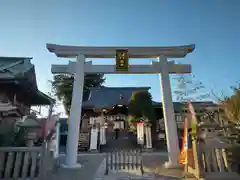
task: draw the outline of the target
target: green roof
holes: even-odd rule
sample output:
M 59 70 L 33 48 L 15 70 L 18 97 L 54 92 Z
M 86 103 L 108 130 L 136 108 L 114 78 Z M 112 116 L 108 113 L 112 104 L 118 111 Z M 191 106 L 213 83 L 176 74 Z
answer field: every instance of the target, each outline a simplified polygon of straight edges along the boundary
M 16 91 L 24 91 L 28 97 L 30 101 L 31 105 L 47 105 L 51 104 L 54 100 L 45 94 L 39 91 L 37 85 L 35 70 L 35 66 L 30 62 L 32 58 L 26 57 L 0 57 L 0 80 L 1 88 L 6 88 L 6 90 L 9 88 Z

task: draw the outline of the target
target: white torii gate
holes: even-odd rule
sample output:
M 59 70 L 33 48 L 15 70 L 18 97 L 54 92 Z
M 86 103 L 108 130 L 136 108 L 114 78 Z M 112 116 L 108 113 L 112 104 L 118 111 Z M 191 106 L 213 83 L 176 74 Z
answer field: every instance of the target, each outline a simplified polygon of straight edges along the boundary
M 176 74 L 191 73 L 191 65 L 187 64 L 175 64 L 174 61 L 168 63 L 167 58 L 184 58 L 187 54 L 192 52 L 195 48 L 195 45 L 168 47 L 89 47 L 67 46 L 51 44 L 47 44 L 47 48 L 50 52 L 55 53 L 57 57 L 72 58 L 76 58 L 77 62 L 71 62 L 67 65 L 52 65 L 52 73 L 58 74 L 61 73 L 74 75 L 74 80 L 72 100 L 70 114 L 70 118 L 68 126 L 68 132 L 65 167 L 72 168 L 81 166 L 77 162 L 78 143 L 79 133 L 79 127 L 81 119 L 82 102 L 84 79 L 84 74 L 87 73 L 121 74 L 161 74 L 161 80 L 162 100 L 166 134 L 169 160 L 166 164 L 169 167 L 176 166 L 178 163 L 179 150 L 177 134 L 177 130 L 174 112 L 169 74 Z M 150 65 L 129 65 L 129 68 L 128 72 L 116 72 L 115 65 L 93 65 L 92 62 L 85 62 L 86 58 L 115 58 L 117 50 L 121 49 L 127 49 L 128 51 L 129 58 L 157 58 L 159 62 L 154 62 Z

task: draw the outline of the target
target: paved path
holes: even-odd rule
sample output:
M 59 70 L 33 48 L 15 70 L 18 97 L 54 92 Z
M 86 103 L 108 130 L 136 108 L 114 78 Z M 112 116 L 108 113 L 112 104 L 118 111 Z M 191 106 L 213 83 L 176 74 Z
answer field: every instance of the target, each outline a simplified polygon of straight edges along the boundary
M 104 174 L 106 165 L 105 158 L 99 167 L 96 173 L 95 178 L 94 180 L 122 180 L 126 179 L 145 180 L 175 180 L 180 179 L 183 177 L 183 173 L 182 169 L 166 169 L 162 166 L 167 159 L 167 156 L 163 154 L 151 153 L 144 153 L 143 158 L 143 163 L 144 175 L 142 176 L 140 172 L 141 171 L 129 171 L 125 172 L 121 171 L 109 173 L 109 175 L 105 176 Z
M 76 169 L 70 169 L 60 168 L 56 169 L 53 173 L 49 173 L 47 178 L 45 179 L 48 180 L 90 180 L 94 180 L 95 174 L 98 168 L 102 162 L 104 158 L 104 156 L 102 155 L 85 155 L 83 156 L 79 156 L 78 159 L 79 163 L 82 164 L 83 167 Z M 63 156 L 61 157 L 60 158 L 60 162 L 63 162 L 64 158 Z
M 132 179 L 139 180 L 174 180 L 181 179 L 182 175 L 182 170 L 178 169 L 171 170 L 163 168 L 162 165 L 167 159 L 166 154 L 160 153 L 144 153 L 143 158 L 143 164 L 145 175 L 141 176 L 139 171 L 131 171 L 125 172 L 111 173 L 107 176 L 104 175 L 105 171 L 105 154 L 85 154 L 79 156 L 79 161 L 84 167 L 77 169 L 70 169 L 58 168 L 55 172 L 48 175 L 47 179 L 56 180 L 113 180 L 128 180 Z M 59 160 L 63 162 L 64 158 L 62 155 Z

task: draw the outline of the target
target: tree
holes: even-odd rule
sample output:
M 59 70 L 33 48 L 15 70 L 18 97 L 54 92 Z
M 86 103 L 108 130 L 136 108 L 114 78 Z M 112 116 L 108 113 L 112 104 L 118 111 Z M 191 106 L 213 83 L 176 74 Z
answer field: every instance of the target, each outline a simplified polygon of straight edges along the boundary
M 128 113 L 131 117 L 130 119 L 129 117 L 130 125 L 133 124 L 134 124 L 141 118 L 146 117 L 149 121 L 149 122 L 152 126 L 152 133 L 154 133 L 156 129 L 156 122 L 154 110 L 152 103 L 152 98 L 151 94 L 147 91 L 146 90 L 143 90 L 139 91 L 133 92 L 130 100 L 128 109 Z
M 203 83 L 203 82 L 196 80 L 196 77 L 193 75 L 181 75 L 178 77 L 174 79 L 177 80 L 177 89 L 173 92 L 176 94 L 177 98 L 177 100 L 181 102 L 183 104 L 190 102 L 199 101 L 212 101 L 213 97 L 212 97 L 210 92 L 208 92 L 206 88 Z M 211 122 L 215 121 L 216 122 L 218 123 L 215 118 L 216 111 L 214 112 L 210 111 L 206 108 L 205 107 L 203 114 L 200 118 L 201 121 L 205 121 L 207 120 Z M 196 110 L 199 107 L 195 107 Z
M 239 173 L 240 167 L 239 162 L 235 160 L 239 159 L 239 155 L 240 147 L 239 145 L 240 141 L 240 81 L 239 83 L 238 81 L 236 86 L 232 86 L 231 88 L 234 92 L 232 94 L 227 96 L 223 94 L 223 97 L 218 97 L 216 96 L 219 102 L 220 112 L 220 116 L 223 121 L 223 125 L 227 125 L 227 128 L 224 128 L 223 131 L 225 135 L 229 139 L 228 143 L 231 144 L 231 148 L 228 149 L 228 152 L 232 155 L 228 156 L 228 161 L 231 163 L 232 169 L 234 166 L 237 167 Z
M 68 114 L 69 116 L 71 103 L 72 98 L 72 94 L 73 88 L 74 77 L 70 75 L 60 74 L 62 75 L 55 75 L 52 82 L 51 80 L 51 82 L 53 93 L 58 99 L 60 101 L 62 101 L 65 108 L 66 114 Z M 86 74 L 84 80 L 83 99 L 83 101 L 86 101 L 88 99 L 90 91 L 90 88 L 97 87 L 101 87 L 105 80 L 103 77 L 103 74 Z
M 210 93 L 206 92 L 206 88 L 202 82 L 196 80 L 194 75 L 182 75 L 179 77 L 175 78 L 177 81 L 177 90 L 174 91 L 174 92 L 177 96 L 177 100 L 184 103 L 184 102 L 199 101 L 206 100 L 210 98 Z
M 224 96 L 221 100 L 219 97 L 219 102 L 222 114 L 221 112 L 221 114 L 222 118 L 228 121 L 232 122 L 236 124 L 240 124 L 240 83 L 238 82 L 237 86 L 232 86 L 231 89 L 233 90 L 233 94 L 229 96 Z

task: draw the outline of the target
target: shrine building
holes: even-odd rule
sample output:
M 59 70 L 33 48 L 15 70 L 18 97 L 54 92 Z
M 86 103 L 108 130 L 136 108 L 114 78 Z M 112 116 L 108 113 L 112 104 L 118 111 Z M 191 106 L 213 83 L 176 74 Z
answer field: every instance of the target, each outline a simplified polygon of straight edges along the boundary
M 81 126 L 81 132 L 86 131 L 89 125 L 96 123 L 102 125 L 107 122 L 108 124 L 108 128 L 112 129 L 116 128 L 125 129 L 127 128 L 127 122 L 126 122 L 128 115 L 128 105 L 131 97 L 134 92 L 139 91 L 149 91 L 151 87 L 102 87 L 98 88 L 92 88 L 89 97 L 87 101 L 83 102 L 83 120 Z M 178 102 L 174 102 L 175 119 L 177 123 L 177 128 L 182 129 L 183 127 L 183 114 L 187 112 L 187 107 L 182 103 Z M 158 121 L 158 125 L 157 129 L 164 129 L 163 113 L 162 106 L 161 102 L 152 101 L 152 106 L 153 104 L 156 120 Z M 202 102 L 193 102 L 196 108 L 199 117 L 207 107 L 211 108 L 212 110 L 216 110 L 216 106 L 213 102 L 207 101 Z M 99 117 L 104 117 L 103 119 Z

